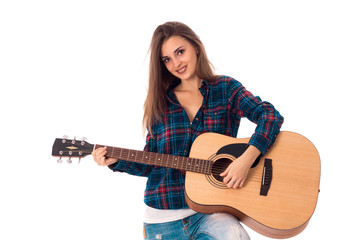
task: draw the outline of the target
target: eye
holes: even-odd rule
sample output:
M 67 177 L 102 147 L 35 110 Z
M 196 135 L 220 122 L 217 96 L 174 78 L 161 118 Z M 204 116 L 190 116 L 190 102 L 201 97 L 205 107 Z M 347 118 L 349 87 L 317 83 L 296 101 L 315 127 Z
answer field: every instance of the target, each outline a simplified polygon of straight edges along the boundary
M 169 62 L 170 60 L 170 58 L 164 58 L 162 59 L 165 64 Z
M 182 55 L 185 51 L 184 49 L 180 49 L 177 53 L 178 55 Z

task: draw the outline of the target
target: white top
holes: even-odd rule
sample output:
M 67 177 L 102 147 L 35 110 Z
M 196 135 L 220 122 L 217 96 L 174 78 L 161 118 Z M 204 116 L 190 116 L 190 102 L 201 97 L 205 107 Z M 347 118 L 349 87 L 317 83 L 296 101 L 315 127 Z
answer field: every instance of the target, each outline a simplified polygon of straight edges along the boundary
M 162 210 L 153 208 L 146 205 L 145 204 L 144 222 L 149 224 L 162 223 L 174 221 L 182 219 L 190 216 L 197 213 L 193 210 L 189 208 L 184 209 L 170 210 Z

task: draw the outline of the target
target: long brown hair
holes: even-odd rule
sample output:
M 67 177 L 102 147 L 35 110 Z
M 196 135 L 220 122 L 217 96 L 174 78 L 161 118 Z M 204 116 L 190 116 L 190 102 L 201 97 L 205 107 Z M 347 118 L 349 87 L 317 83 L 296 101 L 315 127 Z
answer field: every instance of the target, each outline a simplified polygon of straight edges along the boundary
M 151 127 L 156 121 L 160 121 L 167 105 L 167 93 L 172 85 L 179 80 L 169 72 L 161 59 L 161 49 L 163 42 L 173 36 L 181 36 L 190 42 L 198 50 L 198 56 L 196 70 L 197 76 L 201 79 L 212 81 L 216 79 L 216 75 L 214 74 L 213 67 L 208 58 L 204 47 L 200 39 L 191 28 L 184 24 L 179 22 L 166 22 L 165 24 L 159 25 L 153 33 L 150 49 L 149 80 L 148 93 L 144 105 L 143 127 L 148 129 L 152 134 Z

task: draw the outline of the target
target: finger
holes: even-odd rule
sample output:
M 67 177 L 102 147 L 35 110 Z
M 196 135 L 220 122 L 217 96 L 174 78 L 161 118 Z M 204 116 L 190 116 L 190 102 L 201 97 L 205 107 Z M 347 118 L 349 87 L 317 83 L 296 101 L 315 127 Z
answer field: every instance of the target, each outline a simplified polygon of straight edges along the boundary
M 103 166 L 105 163 L 105 158 L 106 157 L 103 156 L 99 157 L 99 163 L 98 161 L 99 165 Z
M 242 180 L 237 180 L 232 187 L 232 188 L 236 189 L 240 187 L 241 181 Z
M 223 178 L 223 182 L 226 184 L 230 183 L 232 178 L 228 175 L 227 175 Z
M 228 188 L 232 188 L 236 182 L 235 180 L 231 179 L 226 183 L 226 185 Z
M 228 174 L 229 170 L 229 166 L 225 171 L 220 174 L 220 176 L 224 177 Z
M 100 158 L 106 155 L 107 151 L 105 146 L 104 148 L 99 149 L 99 150 L 96 154 L 98 155 L 95 155 L 99 158 Z
M 105 149 L 103 148 L 99 148 L 97 149 L 92 152 L 92 156 L 95 158 L 99 156 L 100 153 L 101 155 L 101 152 Z
M 106 152 L 107 154 L 106 147 L 103 148 L 99 148 L 93 151 L 92 154 L 93 157 L 95 162 L 99 165 L 103 165 L 105 161 L 106 157 L 105 159 Z
M 223 177 L 223 182 L 226 184 L 228 184 L 231 179 L 231 176 L 229 176 L 229 168 L 227 168 L 224 172 L 219 175 L 222 177 Z
M 117 162 L 119 160 L 116 158 L 105 158 L 105 165 L 108 166 L 112 164 Z

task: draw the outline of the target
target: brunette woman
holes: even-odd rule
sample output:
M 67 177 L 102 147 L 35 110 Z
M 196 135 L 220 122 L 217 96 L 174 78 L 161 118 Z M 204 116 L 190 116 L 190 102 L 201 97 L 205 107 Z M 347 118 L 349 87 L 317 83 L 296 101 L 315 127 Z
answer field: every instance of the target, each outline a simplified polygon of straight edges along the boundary
M 213 132 L 236 137 L 241 118 L 245 117 L 257 124 L 255 131 L 250 140 L 248 149 L 226 169 L 221 175 L 228 188 L 241 188 L 245 184 L 247 175 L 251 166 L 260 154 L 265 154 L 273 144 L 284 119 L 272 105 L 251 94 L 241 83 L 231 77 L 215 75 L 211 64 L 208 59 L 203 45 L 198 36 L 185 24 L 177 22 L 168 22 L 157 27 L 153 35 L 150 50 L 149 88 L 148 93 L 144 106 L 144 115 L 143 122 L 147 132 L 145 151 L 182 156 L 187 156 L 195 138 L 204 132 Z M 248 235 L 238 220 L 231 215 L 223 213 L 209 214 L 202 214 L 194 211 L 187 206 L 184 195 L 184 173 L 174 169 L 129 162 L 119 159 L 105 158 L 106 148 L 101 148 L 93 151 L 93 158 L 99 165 L 107 166 L 114 171 L 123 172 L 148 178 L 144 196 L 146 207 L 144 223 L 144 239 L 215 239 L 222 240 L 249 239 Z

